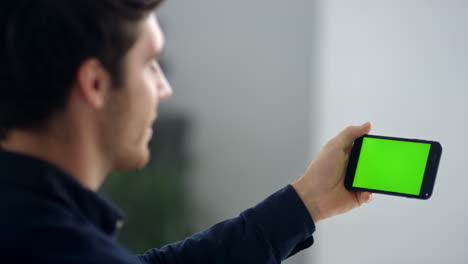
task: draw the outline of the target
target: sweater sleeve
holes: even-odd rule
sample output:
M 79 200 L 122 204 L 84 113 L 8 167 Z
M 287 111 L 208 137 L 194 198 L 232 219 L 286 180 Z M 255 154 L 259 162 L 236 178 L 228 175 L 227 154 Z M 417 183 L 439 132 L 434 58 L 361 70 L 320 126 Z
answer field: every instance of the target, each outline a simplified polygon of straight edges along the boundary
M 271 264 L 278 263 L 313 244 L 313 239 L 312 235 L 315 230 L 315 226 L 310 215 L 302 201 L 292 186 L 288 185 L 270 196 L 257 205 L 243 212 L 237 217 L 221 222 L 206 230 L 189 237 L 182 241 L 165 246 L 159 249 L 152 249 L 138 257 L 141 263 L 156 264 L 169 264 L 196 263 L 211 264 L 220 263 L 229 264 L 233 263 L 254 264 Z

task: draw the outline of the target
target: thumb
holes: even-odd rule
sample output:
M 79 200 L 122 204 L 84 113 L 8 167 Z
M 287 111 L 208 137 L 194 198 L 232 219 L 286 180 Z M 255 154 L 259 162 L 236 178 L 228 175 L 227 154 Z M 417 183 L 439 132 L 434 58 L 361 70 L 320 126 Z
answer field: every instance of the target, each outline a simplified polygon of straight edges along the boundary
M 367 192 L 360 192 L 356 195 L 358 196 L 359 204 L 368 203 L 370 203 L 374 198 L 374 197 L 373 193 Z

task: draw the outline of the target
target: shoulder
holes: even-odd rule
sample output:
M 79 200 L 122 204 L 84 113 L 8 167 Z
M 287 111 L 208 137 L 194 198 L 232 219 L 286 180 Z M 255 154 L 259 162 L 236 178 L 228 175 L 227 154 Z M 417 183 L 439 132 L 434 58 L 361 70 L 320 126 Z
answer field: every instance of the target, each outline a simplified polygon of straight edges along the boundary
M 17 263 L 118 263 L 133 263 L 136 259 L 125 249 L 112 239 L 85 222 L 81 223 L 66 222 L 48 223 L 42 222 L 31 225 L 23 225 L 24 229 L 15 228 L 15 233 L 0 239 L 0 259 L 4 260 L 9 259 Z M 35 221 L 33 218 L 29 221 Z
M 135 259 L 112 238 L 78 215 L 75 215 L 60 203 L 46 201 L 46 197 L 36 197 L 30 193 L 22 193 L 21 196 L 15 195 L 16 199 L 12 199 L 0 201 L 0 210 L 4 216 L 0 217 L 0 260 L 11 260 L 5 263 L 132 263 Z

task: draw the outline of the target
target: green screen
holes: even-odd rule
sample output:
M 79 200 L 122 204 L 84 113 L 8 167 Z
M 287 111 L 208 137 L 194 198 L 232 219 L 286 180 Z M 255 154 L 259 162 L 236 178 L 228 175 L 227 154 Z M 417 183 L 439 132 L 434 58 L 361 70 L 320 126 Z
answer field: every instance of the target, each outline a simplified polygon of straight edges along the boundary
M 353 186 L 363 188 L 408 194 L 419 195 L 423 179 L 431 145 L 427 143 L 412 142 L 384 139 L 364 137 L 363 140 L 360 154 L 357 165 Z

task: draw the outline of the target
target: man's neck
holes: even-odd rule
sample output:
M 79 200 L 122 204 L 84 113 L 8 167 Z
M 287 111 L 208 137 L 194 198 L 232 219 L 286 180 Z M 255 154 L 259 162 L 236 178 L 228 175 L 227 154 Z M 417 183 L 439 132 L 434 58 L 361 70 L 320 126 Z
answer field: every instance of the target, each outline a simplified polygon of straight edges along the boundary
M 103 160 L 99 156 L 95 145 L 91 144 L 86 144 L 79 135 L 68 133 L 39 133 L 20 130 L 15 130 L 8 133 L 8 138 L 1 143 L 1 149 L 8 151 L 27 155 L 47 161 L 63 170 L 69 174 L 82 185 L 90 190 L 97 191 L 104 180 L 109 170 L 105 168 Z

